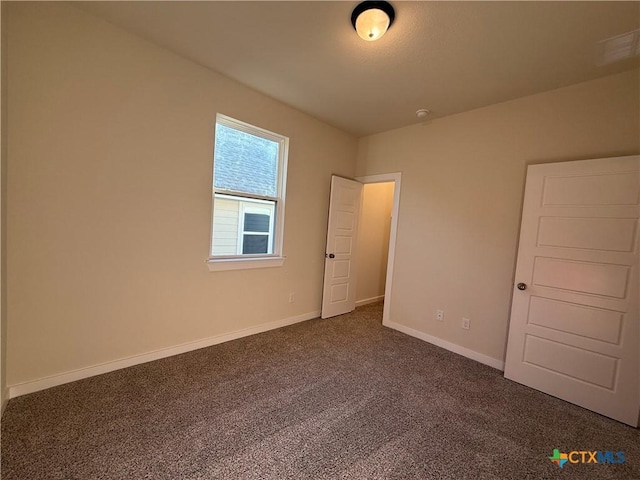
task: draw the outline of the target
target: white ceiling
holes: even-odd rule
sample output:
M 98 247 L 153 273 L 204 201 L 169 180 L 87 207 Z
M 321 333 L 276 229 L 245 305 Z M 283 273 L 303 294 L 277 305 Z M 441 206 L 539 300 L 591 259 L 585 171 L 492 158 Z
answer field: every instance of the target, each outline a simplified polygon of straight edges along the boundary
M 415 111 L 421 107 L 431 110 L 430 118 L 440 117 L 588 80 L 638 67 L 638 56 L 602 67 L 597 66 L 597 42 L 640 28 L 640 2 L 453 2 L 391 1 L 396 10 L 396 21 L 384 37 L 377 42 L 365 42 L 356 35 L 350 24 L 350 14 L 357 1 L 241 1 L 167 2 L 144 1 L 140 2 L 79 2 L 74 4 L 128 30 L 355 135 L 362 136 L 416 123 Z

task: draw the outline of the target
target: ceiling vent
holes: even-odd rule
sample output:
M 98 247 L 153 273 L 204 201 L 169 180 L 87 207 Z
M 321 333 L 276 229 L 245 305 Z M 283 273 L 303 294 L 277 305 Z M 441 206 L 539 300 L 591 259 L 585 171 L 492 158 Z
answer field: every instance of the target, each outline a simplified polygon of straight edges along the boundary
M 597 45 L 597 66 L 603 66 L 631 58 L 640 55 L 640 28 L 633 31 L 600 41 Z

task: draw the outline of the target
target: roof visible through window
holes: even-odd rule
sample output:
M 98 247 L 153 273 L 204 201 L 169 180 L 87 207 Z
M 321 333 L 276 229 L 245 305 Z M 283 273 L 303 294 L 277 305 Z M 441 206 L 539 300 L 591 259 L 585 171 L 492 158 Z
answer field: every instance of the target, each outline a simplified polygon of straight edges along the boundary
M 218 123 L 216 129 L 215 144 L 216 160 L 214 166 L 215 172 L 214 176 L 216 188 L 238 192 L 243 192 L 270 197 L 277 197 L 278 153 L 279 143 L 219 124 Z

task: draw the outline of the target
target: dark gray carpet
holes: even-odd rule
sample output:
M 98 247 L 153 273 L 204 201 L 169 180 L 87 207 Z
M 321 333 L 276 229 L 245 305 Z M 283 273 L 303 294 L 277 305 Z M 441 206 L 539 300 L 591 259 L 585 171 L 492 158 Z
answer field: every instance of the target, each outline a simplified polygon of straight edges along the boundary
M 640 438 L 637 430 L 504 379 L 499 371 L 381 326 L 381 305 L 370 305 L 331 320 L 315 320 L 81 381 L 10 400 L 2 422 L 2 479 L 282 479 L 286 478 L 425 479 L 640 479 Z M 621 465 L 567 464 L 562 470 L 547 459 L 554 447 L 566 452 L 573 450 L 625 450 L 628 463 Z

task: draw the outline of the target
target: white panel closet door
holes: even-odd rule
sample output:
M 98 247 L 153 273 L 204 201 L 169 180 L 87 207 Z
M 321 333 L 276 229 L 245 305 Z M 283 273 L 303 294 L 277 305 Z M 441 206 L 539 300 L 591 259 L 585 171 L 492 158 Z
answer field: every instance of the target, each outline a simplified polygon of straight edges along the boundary
M 529 166 L 527 178 L 505 369 L 505 377 L 636 427 L 640 406 L 640 334 L 638 310 L 639 294 L 638 267 L 638 227 L 640 183 L 639 178 L 640 156 L 614 158 Z
M 327 318 L 349 312 L 355 309 L 356 281 L 353 263 L 355 258 L 354 250 L 356 245 L 359 215 L 363 183 L 336 176 L 332 176 L 325 263 L 324 282 L 322 308 L 322 318 Z

